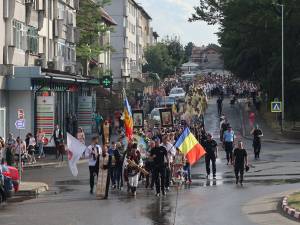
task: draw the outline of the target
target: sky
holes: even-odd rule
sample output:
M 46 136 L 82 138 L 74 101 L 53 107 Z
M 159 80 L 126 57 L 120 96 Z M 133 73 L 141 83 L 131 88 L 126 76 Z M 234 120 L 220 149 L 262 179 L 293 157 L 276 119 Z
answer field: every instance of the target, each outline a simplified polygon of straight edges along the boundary
M 160 38 L 164 37 L 167 35 L 172 36 L 176 35 L 177 36 L 179 35 L 182 43 L 185 44 L 191 41 L 198 46 L 206 45 L 210 43 L 218 44 L 218 39 L 216 34 L 215 34 L 218 30 L 218 26 L 212 26 L 208 25 L 204 22 L 198 21 L 191 23 L 187 21 L 190 16 L 194 11 L 193 7 L 199 3 L 199 0 L 136 0 L 137 3 L 141 4 L 148 13 L 152 18 L 152 26 L 154 30 L 158 32 Z

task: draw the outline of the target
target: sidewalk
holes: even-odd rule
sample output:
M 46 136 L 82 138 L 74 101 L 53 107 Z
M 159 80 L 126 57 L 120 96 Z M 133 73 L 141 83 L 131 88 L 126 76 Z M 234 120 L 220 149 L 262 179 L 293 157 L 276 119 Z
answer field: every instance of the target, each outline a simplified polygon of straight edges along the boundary
M 37 157 L 36 156 L 37 163 L 33 164 L 24 164 L 26 165 L 22 167 L 25 169 L 38 168 L 50 167 L 61 166 L 63 161 L 56 159 L 56 156 L 52 154 L 50 154 L 46 156 L 46 158 L 37 159 Z M 93 134 L 89 135 L 86 135 L 86 146 L 88 146 L 91 142 L 92 137 L 97 136 L 97 134 Z M 118 137 L 116 134 L 112 134 L 111 139 L 111 141 L 117 141 Z M 79 161 L 78 164 L 83 164 L 87 162 L 89 160 L 85 159 L 83 159 Z M 67 155 L 65 155 L 64 158 L 64 164 L 62 165 L 66 165 L 67 159 Z M 101 144 L 101 141 L 100 142 Z
M 271 129 L 261 115 L 257 114 L 256 115 L 254 124 L 258 124 L 264 135 L 262 139 L 265 142 L 275 143 L 290 144 L 300 144 L 300 140 L 298 139 L 292 139 L 284 137 L 279 130 L 277 130 Z M 238 106 L 237 105 L 240 114 L 242 125 L 242 134 L 246 139 L 251 140 L 253 139 L 252 135 L 250 135 L 251 129 L 248 117 L 248 113 L 245 109 L 245 103 L 241 102 L 241 104 L 239 101 Z
M 37 158 L 37 162 L 34 164 L 26 164 L 22 167 L 26 170 L 27 169 L 40 168 L 49 167 L 53 167 L 63 165 L 67 165 L 67 155 L 64 156 L 64 161 L 62 162 L 61 160 L 55 159 L 57 158 L 53 155 L 47 155 L 46 158 L 38 159 Z M 83 159 L 79 161 L 78 164 L 82 164 L 87 163 L 88 160 L 87 159 Z
M 46 183 L 38 182 L 21 182 L 19 191 L 18 192 L 13 194 L 13 197 L 8 199 L 8 201 L 13 203 L 20 202 L 34 198 L 35 198 L 40 194 L 44 192 L 48 191 L 49 188 L 47 184 Z

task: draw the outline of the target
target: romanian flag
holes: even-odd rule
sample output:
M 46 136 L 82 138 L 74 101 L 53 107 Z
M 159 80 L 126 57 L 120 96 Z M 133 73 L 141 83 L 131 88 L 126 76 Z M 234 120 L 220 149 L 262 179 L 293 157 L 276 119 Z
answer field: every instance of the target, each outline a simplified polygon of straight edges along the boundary
M 132 111 L 127 98 L 125 94 L 124 107 L 124 121 L 126 137 L 129 139 L 127 140 L 132 140 L 133 136 L 133 122 Z
M 181 135 L 177 141 L 175 145 L 175 147 L 179 149 L 186 157 L 188 161 L 191 165 L 195 164 L 200 158 L 206 154 L 206 152 L 202 146 L 188 128 L 186 128 Z

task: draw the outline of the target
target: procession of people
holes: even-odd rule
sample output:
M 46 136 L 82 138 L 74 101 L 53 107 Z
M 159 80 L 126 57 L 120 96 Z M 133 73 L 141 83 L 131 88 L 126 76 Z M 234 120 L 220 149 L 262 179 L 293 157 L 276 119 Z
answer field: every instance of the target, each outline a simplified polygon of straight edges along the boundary
M 92 139 L 90 144 L 80 157 L 88 159 L 90 188 L 90 194 L 96 194 L 97 198 L 107 198 L 111 190 L 127 190 L 131 195 L 136 196 L 141 186 L 154 190 L 156 196 L 165 196 L 172 186 L 185 184 L 189 186 L 192 182 L 191 170 L 192 165 L 186 154 L 176 147 L 176 143 L 181 137 L 186 128 L 190 130 L 196 141 L 206 150 L 205 158 L 206 178 L 210 180 L 211 174 L 213 179 L 217 180 L 217 159 L 220 155 L 219 151 L 223 149 L 226 155 L 227 166 L 233 166 L 237 183 L 243 184 L 245 168 L 249 169 L 247 152 L 241 140 L 237 139 L 235 132 L 223 110 L 223 99 L 228 97 L 235 101 L 239 98 L 245 97 L 252 98 L 254 104 L 258 105 L 257 88 L 252 82 L 239 81 L 233 78 L 216 75 L 204 75 L 191 83 L 184 83 L 177 79 L 167 79 L 162 82 L 160 91 L 151 96 L 145 94 L 145 99 L 133 105 L 139 110 L 148 108 L 153 98 L 158 99 L 169 93 L 171 89 L 180 85 L 184 88 L 186 92 L 183 101 L 176 101 L 162 116 L 160 124 L 151 125 L 142 113 L 132 117 L 131 109 L 127 108 L 127 112 L 118 113 L 118 123 L 114 126 L 109 119 L 104 119 L 99 113 L 95 113 L 95 126 L 96 134 Z M 35 136 L 28 132 L 24 141 L 19 136 L 15 139 L 11 133 L 6 141 L 1 139 L 1 158 L 5 158 L 7 165 L 18 165 L 20 156 L 22 165 L 33 164 L 38 160 L 46 157 L 44 149 L 45 144 L 45 133 L 40 128 Z M 205 129 L 205 114 L 210 98 L 216 98 L 217 112 L 217 117 L 220 121 L 220 141 Z M 55 125 L 51 139 L 46 141 L 54 141 L 56 152 L 56 158 L 62 157 L 68 149 L 65 149 L 65 142 L 63 132 L 59 125 Z M 259 159 L 261 150 L 261 138 L 263 134 L 258 125 L 253 123 L 251 134 L 254 138 L 253 145 L 255 159 Z M 75 137 L 83 145 L 89 144 L 83 128 L 79 127 Z M 127 119 L 133 119 L 129 122 L 132 134 L 128 134 L 128 123 Z M 168 123 L 162 120 L 168 117 Z M 124 105 L 129 106 L 129 101 Z M 3 149 L 5 149 L 5 157 Z

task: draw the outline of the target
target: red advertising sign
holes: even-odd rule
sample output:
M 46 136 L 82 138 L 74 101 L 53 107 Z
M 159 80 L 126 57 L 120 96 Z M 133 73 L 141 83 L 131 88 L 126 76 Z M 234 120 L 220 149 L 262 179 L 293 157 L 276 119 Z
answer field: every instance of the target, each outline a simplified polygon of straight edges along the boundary
M 21 120 L 25 119 L 25 117 L 24 110 L 22 109 L 18 109 L 17 111 L 18 119 Z

